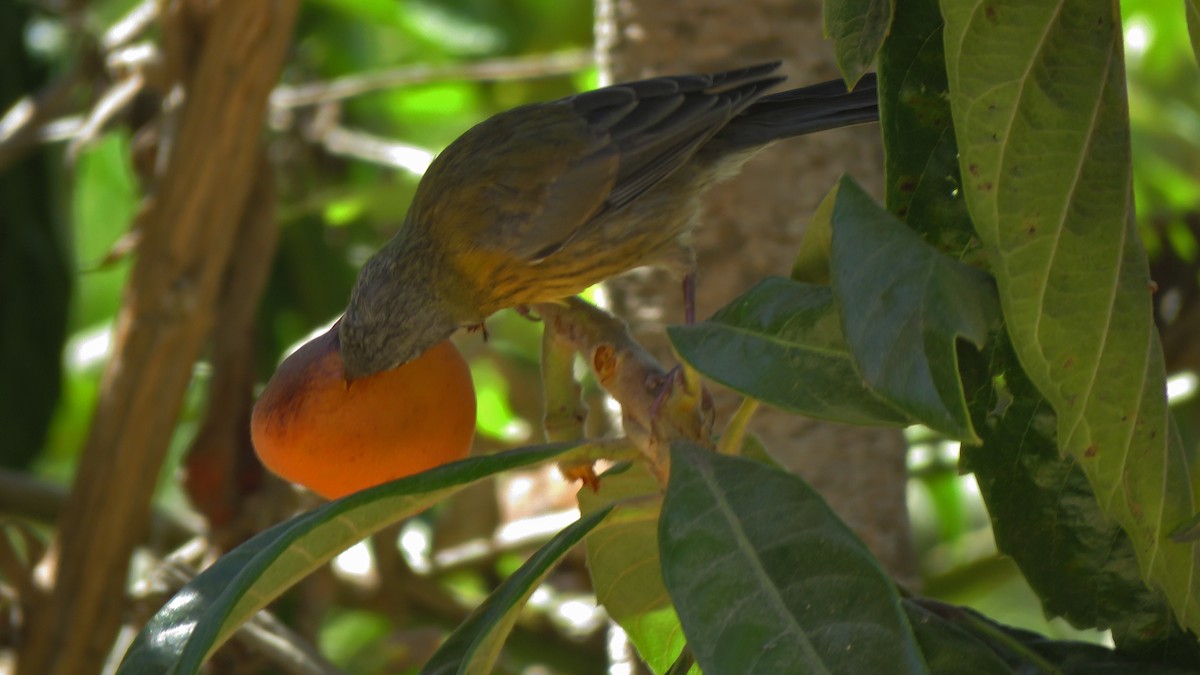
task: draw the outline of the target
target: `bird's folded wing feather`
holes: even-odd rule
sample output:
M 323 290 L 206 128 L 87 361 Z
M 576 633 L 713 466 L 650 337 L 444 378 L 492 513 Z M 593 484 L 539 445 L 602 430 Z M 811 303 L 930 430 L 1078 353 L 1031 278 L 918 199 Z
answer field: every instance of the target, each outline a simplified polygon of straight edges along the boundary
M 501 250 L 533 263 L 550 255 L 581 234 L 602 214 L 625 207 L 686 163 L 699 148 L 735 116 L 783 78 L 773 75 L 777 62 L 719 74 L 665 77 L 612 86 L 553 102 L 520 108 L 494 117 L 465 135 L 440 158 L 452 154 L 453 167 L 434 165 L 429 171 L 460 177 L 458 208 L 474 208 L 479 230 L 468 232 L 472 245 Z

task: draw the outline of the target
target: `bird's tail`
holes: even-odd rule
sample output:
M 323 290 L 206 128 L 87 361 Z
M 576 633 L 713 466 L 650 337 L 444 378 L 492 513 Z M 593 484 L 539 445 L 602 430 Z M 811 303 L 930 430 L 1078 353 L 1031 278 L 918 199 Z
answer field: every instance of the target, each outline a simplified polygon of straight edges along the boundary
M 727 124 L 714 138 L 730 149 L 756 147 L 789 137 L 876 121 L 879 117 L 876 76 L 873 72 L 863 76 L 852 91 L 848 91 L 842 80 L 835 80 L 782 92 L 764 97 L 753 103 Z

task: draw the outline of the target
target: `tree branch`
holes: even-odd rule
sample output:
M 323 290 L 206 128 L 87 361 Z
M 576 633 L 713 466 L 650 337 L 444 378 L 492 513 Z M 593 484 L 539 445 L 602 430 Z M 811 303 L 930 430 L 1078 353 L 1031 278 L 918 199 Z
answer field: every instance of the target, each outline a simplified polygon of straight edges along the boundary
M 51 599 L 30 618 L 19 672 L 40 675 L 80 675 L 98 671 L 119 627 L 130 555 L 147 527 L 151 498 L 194 363 L 213 325 L 215 302 L 254 177 L 266 100 L 282 66 L 298 5 L 297 0 L 276 0 L 269 2 L 222 2 L 212 5 L 207 34 L 198 45 L 195 74 L 182 73 L 186 94 L 172 151 L 157 190 L 141 215 L 142 240 L 118 323 L 118 345 L 104 379 L 92 427 L 57 537 L 39 570 L 55 580 Z

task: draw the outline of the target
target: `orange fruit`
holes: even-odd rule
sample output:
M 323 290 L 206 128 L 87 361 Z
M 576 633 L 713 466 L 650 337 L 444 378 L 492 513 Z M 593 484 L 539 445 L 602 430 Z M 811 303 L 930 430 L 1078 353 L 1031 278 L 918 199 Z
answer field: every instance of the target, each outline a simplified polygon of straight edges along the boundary
M 303 345 L 280 364 L 253 408 L 251 427 L 253 445 L 262 463 L 278 475 L 332 499 L 466 457 L 471 445 L 476 419 L 476 400 L 468 364 L 450 341 L 439 342 L 416 359 L 392 370 L 346 384 L 336 327 Z

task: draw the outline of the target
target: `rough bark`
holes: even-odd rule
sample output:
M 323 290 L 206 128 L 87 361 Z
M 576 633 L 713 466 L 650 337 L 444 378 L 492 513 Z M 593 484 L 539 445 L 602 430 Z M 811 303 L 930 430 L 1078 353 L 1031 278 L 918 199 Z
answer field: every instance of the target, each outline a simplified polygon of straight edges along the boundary
M 704 318 L 768 274 L 787 275 L 805 228 L 816 205 L 844 171 L 868 186 L 882 186 L 882 154 L 878 128 L 874 126 L 828 132 L 783 142 L 754 157 L 738 178 L 714 188 L 707 194 L 704 222 L 693 238 L 699 261 L 697 317 Z M 791 83 L 801 85 L 837 77 L 832 46 L 821 38 L 821 3 L 817 0 L 693 0 L 685 5 L 657 0 L 603 0 L 598 3 L 597 37 L 602 70 L 612 82 L 662 74 L 717 70 L 782 58 Z M 822 423 L 765 409 L 758 414 L 752 429 L 780 461 L 806 478 L 861 537 L 893 575 L 909 584 L 917 577 L 905 504 L 905 447 L 900 432 Z M 661 273 L 638 271 L 610 283 L 615 309 L 631 323 L 639 339 L 662 355 L 670 352 L 660 326 L 682 320 L 681 287 Z M 738 398 L 728 392 L 717 392 L 718 420 L 727 420 Z
M 175 30 L 198 31 L 194 62 L 184 58 L 179 81 L 186 95 L 174 134 L 162 139 L 170 145 L 170 158 L 140 218 L 141 242 L 119 319 L 115 352 L 107 368 L 86 447 L 56 537 L 40 570 L 54 582 L 49 602 L 29 617 L 19 670 L 30 675 L 80 675 L 99 671 L 116 635 L 124 605 L 130 555 L 147 528 L 151 497 L 194 364 L 214 324 L 216 299 L 255 177 L 265 103 L 283 62 L 297 8 L 296 0 L 245 2 L 228 0 L 212 5 L 166 3 L 164 44 Z M 184 25 L 178 16 L 207 17 L 204 25 Z

